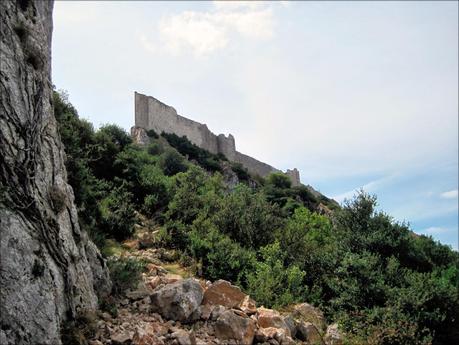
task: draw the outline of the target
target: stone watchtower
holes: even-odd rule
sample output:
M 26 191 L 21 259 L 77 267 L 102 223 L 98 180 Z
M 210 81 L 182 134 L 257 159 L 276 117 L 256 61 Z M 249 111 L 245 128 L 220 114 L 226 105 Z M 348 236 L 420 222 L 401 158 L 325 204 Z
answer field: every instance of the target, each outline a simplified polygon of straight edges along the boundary
M 251 174 L 258 175 L 263 177 L 273 172 L 279 172 L 281 171 L 269 165 L 237 151 L 234 136 L 230 134 L 226 136 L 223 134 L 216 135 L 209 130 L 207 126 L 179 115 L 175 109 L 161 102 L 153 97 L 145 95 L 135 92 L 135 125 L 131 130 L 134 141 L 141 144 L 145 144 L 149 140 L 144 130 L 153 130 L 160 135 L 162 132 L 175 134 L 179 136 L 186 136 L 190 142 L 214 154 L 224 154 L 231 161 L 242 164 Z M 296 168 L 292 170 L 287 170 L 286 174 L 291 178 L 292 186 L 297 186 L 301 184 L 299 175 L 299 171 Z
M 293 170 L 287 169 L 288 170 L 284 173 L 290 177 L 292 184 L 293 187 L 301 185 L 299 172 L 295 167 Z

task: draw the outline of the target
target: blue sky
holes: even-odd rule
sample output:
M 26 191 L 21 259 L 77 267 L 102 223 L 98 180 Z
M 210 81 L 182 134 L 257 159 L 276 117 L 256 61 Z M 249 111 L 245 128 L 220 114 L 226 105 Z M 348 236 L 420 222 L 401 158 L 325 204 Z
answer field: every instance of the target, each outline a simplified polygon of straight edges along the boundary
M 432 236 L 443 243 L 458 249 L 458 2 L 416 2 L 131 2 L 55 2 L 53 45 L 53 82 L 57 88 L 67 90 L 80 115 L 96 124 L 115 123 L 128 130 L 133 124 L 133 92 L 137 91 L 153 96 L 176 108 L 180 114 L 207 124 L 214 133 L 233 133 L 237 149 L 282 169 L 298 167 L 303 182 L 340 201 L 351 197 L 359 187 L 377 195 L 380 207 L 397 220 L 409 222 L 414 231 Z

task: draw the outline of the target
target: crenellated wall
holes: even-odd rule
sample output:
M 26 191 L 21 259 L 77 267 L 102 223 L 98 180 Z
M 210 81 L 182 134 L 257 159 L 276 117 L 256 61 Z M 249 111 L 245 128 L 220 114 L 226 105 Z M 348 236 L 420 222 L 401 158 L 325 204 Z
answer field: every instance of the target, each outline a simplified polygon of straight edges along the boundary
M 180 136 L 185 136 L 194 144 L 215 154 L 222 153 L 231 161 L 241 163 L 249 172 L 263 177 L 272 172 L 279 172 L 280 170 L 237 151 L 236 152 L 235 139 L 230 133 L 227 137 L 223 134 L 216 135 L 209 130 L 207 126 L 179 115 L 174 108 L 163 103 L 153 97 L 145 95 L 135 92 L 135 126 L 148 130 L 152 129 L 159 134 L 163 131 L 167 133 L 173 133 Z M 292 178 L 292 185 L 300 185 L 298 169 L 295 174 L 286 173 Z

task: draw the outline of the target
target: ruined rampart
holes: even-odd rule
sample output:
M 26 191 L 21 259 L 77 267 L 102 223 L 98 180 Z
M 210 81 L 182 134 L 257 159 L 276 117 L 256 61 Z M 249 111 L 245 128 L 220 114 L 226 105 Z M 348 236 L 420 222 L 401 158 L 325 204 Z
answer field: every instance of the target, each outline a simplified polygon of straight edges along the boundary
M 152 129 L 159 134 L 160 132 L 173 133 L 179 136 L 185 136 L 194 144 L 215 154 L 222 153 L 231 161 L 241 163 L 250 173 L 265 176 L 272 172 L 281 171 L 269 165 L 237 151 L 236 150 L 234 137 L 230 134 L 226 136 L 223 134 L 216 135 L 209 130 L 207 126 L 179 115 L 174 108 L 163 103 L 153 97 L 145 95 L 135 92 L 135 126 L 148 130 Z M 300 185 L 299 174 L 294 174 L 288 173 L 292 180 L 292 185 Z

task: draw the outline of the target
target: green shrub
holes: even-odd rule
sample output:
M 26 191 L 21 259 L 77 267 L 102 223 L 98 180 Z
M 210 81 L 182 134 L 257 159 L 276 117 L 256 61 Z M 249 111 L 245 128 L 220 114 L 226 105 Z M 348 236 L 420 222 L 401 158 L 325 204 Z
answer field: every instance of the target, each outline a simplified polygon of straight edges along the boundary
M 152 129 L 146 131 L 147 135 L 151 138 L 158 139 L 159 137 L 159 135 Z
M 187 248 L 189 240 L 188 235 L 188 229 L 186 225 L 179 221 L 169 221 L 165 223 L 164 228 L 166 232 L 164 237 L 162 238 L 167 241 L 165 243 L 168 247 L 185 250 Z
M 255 264 L 255 256 L 253 252 L 242 247 L 228 237 L 221 234 L 211 223 L 207 223 L 208 228 L 199 230 L 195 229 L 189 234 L 190 243 L 189 247 L 192 254 L 195 259 L 202 263 L 202 273 L 208 279 L 212 280 L 223 279 L 235 282 L 244 283 L 246 273 L 252 270 Z
M 107 235 L 121 241 L 127 238 L 133 234 L 135 221 L 136 221 L 135 210 L 131 201 L 132 195 L 124 190 L 125 189 L 121 187 L 115 189 L 105 198 L 101 201 L 100 206 L 102 217 L 102 225 Z
M 168 176 L 172 176 L 180 172 L 183 172 L 187 170 L 187 166 L 183 157 L 178 153 L 174 150 L 169 150 L 165 152 L 161 155 L 160 164 L 164 172 Z
M 221 158 L 221 156 L 213 154 L 206 150 L 205 150 L 190 142 L 186 136 L 179 137 L 175 134 L 171 133 L 164 133 L 160 134 L 168 141 L 170 145 L 183 155 L 189 159 L 197 161 L 200 166 L 207 170 L 212 171 L 221 171 L 220 160 L 227 160 Z
M 291 187 L 291 178 L 283 173 L 277 172 L 275 173 L 271 173 L 266 179 L 267 184 L 271 185 L 276 188 L 283 189 L 287 189 Z
M 154 143 L 149 144 L 147 148 L 147 152 L 151 155 L 159 155 L 163 153 L 164 152 L 164 148 L 158 143 L 154 142 Z
M 267 202 L 263 194 L 259 193 L 254 193 L 252 189 L 242 184 L 238 184 L 232 193 L 227 195 L 222 199 L 220 207 L 211 218 L 220 231 L 245 247 L 257 248 L 272 242 L 275 233 L 282 224 L 282 220 L 279 216 L 279 210 L 274 206 Z
M 247 290 L 251 296 L 261 304 L 270 307 L 278 307 L 302 301 L 305 296 L 305 288 L 303 282 L 305 274 L 298 266 L 292 265 L 285 267 L 284 262 L 285 253 L 282 252 L 279 243 L 276 242 L 260 249 L 260 253 L 262 260 L 256 264 L 255 270 L 247 272 L 247 279 L 248 283 Z
M 250 175 L 247 169 L 240 163 L 232 162 L 231 165 L 232 170 L 235 172 L 238 177 L 239 180 L 242 181 L 248 181 L 250 177 Z
M 191 225 L 196 218 L 200 215 L 207 218 L 209 214 L 213 214 L 218 206 L 224 190 L 221 175 L 217 174 L 209 178 L 203 169 L 192 165 L 186 173 L 180 173 L 175 176 L 175 187 L 172 192 L 173 196 L 168 206 L 168 210 L 165 214 L 166 218 L 172 220 L 179 220 L 184 224 Z
M 141 273 L 145 271 L 145 263 L 136 259 L 130 258 L 118 257 L 114 256 L 109 258 L 107 262 L 112 282 L 112 292 L 116 295 L 121 295 L 125 291 L 129 289 L 135 288 L 141 279 Z
M 147 215 L 151 216 L 159 210 L 167 206 L 170 200 L 173 183 L 172 179 L 166 176 L 159 167 L 152 165 L 145 165 L 140 172 L 140 184 L 142 192 L 142 195 L 145 195 L 142 209 Z

